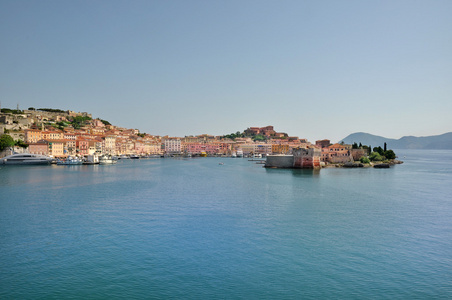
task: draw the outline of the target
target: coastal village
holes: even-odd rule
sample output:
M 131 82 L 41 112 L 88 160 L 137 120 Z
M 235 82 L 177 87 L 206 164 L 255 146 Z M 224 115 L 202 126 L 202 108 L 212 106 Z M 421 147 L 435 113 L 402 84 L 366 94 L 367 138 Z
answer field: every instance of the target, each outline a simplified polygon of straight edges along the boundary
M 310 142 L 305 139 L 275 131 L 273 126 L 259 127 L 249 127 L 244 132 L 220 136 L 215 136 L 206 134 L 181 137 L 159 136 L 143 133 L 138 130 L 118 127 L 98 118 L 93 119 L 91 114 L 86 112 L 63 111 L 56 109 L 38 109 L 30 108 L 26 110 L 19 110 L 3 109 L 0 113 L 0 135 L 9 135 L 14 141 L 14 146 L 6 147 L 0 154 L 0 158 L 15 153 L 26 153 L 43 155 L 65 160 L 70 156 L 86 157 L 91 155 L 128 156 L 146 157 L 153 156 L 240 156 L 256 158 L 267 157 L 273 155 L 284 155 L 300 153 L 300 149 L 304 149 L 303 158 L 311 157 L 298 162 L 298 167 L 318 167 L 330 164 L 340 164 L 353 163 L 370 154 L 369 147 L 343 144 L 333 144 L 327 139 Z M 274 162 L 276 168 L 280 162 Z M 286 161 L 284 167 L 290 167 Z

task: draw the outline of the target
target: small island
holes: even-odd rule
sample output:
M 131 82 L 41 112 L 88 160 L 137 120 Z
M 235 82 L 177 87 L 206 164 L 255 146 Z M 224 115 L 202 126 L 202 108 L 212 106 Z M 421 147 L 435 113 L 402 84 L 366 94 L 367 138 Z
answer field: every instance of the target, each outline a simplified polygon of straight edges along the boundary
M 362 146 L 360 143 L 359 147 L 356 142 L 352 146 L 352 153 L 354 152 L 358 155 L 352 156 L 354 159 L 361 155 L 358 160 L 351 161 L 343 163 L 333 163 L 326 166 L 327 167 L 335 167 L 354 168 L 365 167 L 384 168 L 388 168 L 393 165 L 398 164 L 402 164 L 403 162 L 397 159 L 395 152 L 391 149 L 387 150 L 387 145 L 388 144 L 384 143 L 384 148 L 380 147 L 382 146 L 374 147 L 371 152 L 371 146 Z M 365 151 L 358 151 L 361 149 Z M 367 152 L 368 155 L 364 155 Z
M 332 168 L 342 167 L 347 168 L 373 167 L 376 168 L 388 168 L 392 165 L 404 163 L 396 159 L 397 157 L 394 151 L 388 148 L 385 142 L 383 148 L 380 146 L 372 148 L 371 146 L 365 146 L 356 143 L 349 145 L 342 143 L 331 144 L 328 139 L 320 141 L 316 141 L 316 145 L 305 148 L 297 148 L 292 150 L 292 154 L 286 155 L 268 155 L 265 166 L 267 168 L 292 168 L 309 169 Z

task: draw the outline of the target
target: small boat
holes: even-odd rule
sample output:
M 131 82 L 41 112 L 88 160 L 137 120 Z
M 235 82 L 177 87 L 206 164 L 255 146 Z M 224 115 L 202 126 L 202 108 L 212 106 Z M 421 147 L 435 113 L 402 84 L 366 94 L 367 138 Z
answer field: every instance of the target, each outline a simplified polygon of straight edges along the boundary
M 224 165 L 224 163 L 222 162 L 220 162 L 219 165 Z
M 50 164 L 54 159 L 50 157 L 42 155 L 26 153 L 17 153 L 5 157 L 0 159 L 0 164 L 15 165 L 33 165 Z
M 83 164 L 83 160 L 77 157 L 67 156 L 69 157 L 65 160 L 59 160 L 57 161 L 57 165 L 81 165 Z
M 130 155 L 130 159 L 140 159 L 140 156 L 136 155 Z
M 99 160 L 99 164 L 116 164 L 117 162 L 118 161 L 111 156 L 104 155 L 106 156 L 102 156 Z
M 96 155 L 88 155 L 84 161 L 83 162 L 84 165 L 90 165 L 99 164 L 99 157 Z

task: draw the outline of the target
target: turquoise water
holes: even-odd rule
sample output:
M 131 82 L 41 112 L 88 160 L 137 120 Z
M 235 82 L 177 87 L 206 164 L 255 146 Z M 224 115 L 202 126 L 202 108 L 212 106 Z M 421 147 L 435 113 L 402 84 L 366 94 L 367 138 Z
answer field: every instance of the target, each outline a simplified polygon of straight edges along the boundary
M 0 166 L 0 299 L 9 299 L 306 299 L 452 299 L 452 151 L 418 151 L 398 150 L 398 156 L 406 163 L 387 169 L 323 169 L 319 171 L 266 169 L 246 159 L 223 158 L 124 160 L 113 166 Z

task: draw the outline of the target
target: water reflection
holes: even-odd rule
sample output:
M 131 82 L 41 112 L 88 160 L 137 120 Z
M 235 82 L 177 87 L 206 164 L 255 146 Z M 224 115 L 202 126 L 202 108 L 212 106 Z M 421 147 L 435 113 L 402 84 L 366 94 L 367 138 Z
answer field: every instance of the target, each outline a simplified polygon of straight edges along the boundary
M 295 177 L 316 177 L 320 176 L 321 170 L 319 169 L 300 169 L 280 168 L 265 168 L 267 174 L 291 174 Z

